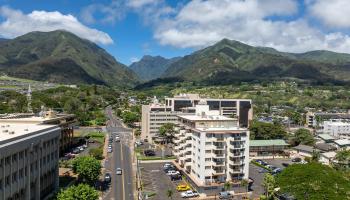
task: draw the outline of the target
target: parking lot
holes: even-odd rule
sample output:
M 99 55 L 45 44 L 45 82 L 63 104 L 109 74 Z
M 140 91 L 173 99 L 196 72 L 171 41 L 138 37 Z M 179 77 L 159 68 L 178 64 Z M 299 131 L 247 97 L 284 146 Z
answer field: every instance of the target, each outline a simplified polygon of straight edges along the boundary
M 179 180 L 181 181 L 171 181 L 170 179 L 163 170 L 163 167 L 164 163 L 142 163 L 144 164 L 140 164 L 143 186 L 144 186 L 143 190 L 147 192 L 154 192 L 157 194 L 156 195 L 149 198 L 149 199 L 156 200 L 162 200 L 169 199 L 167 195 L 167 192 L 170 188 L 173 192 L 172 200 L 178 200 L 182 199 L 179 192 L 176 191 L 176 186 L 183 181 Z
M 262 185 L 263 181 L 264 174 L 267 172 L 260 167 L 259 167 L 251 163 L 249 165 L 249 175 L 254 181 L 254 182 L 251 188 L 252 190 L 253 198 L 257 198 L 264 193 L 264 189 Z M 282 170 L 286 167 L 282 165 L 282 163 L 286 163 L 290 164 L 292 163 L 290 159 L 269 159 L 267 160 L 262 160 L 267 163 L 269 163 L 268 164 L 282 169 Z

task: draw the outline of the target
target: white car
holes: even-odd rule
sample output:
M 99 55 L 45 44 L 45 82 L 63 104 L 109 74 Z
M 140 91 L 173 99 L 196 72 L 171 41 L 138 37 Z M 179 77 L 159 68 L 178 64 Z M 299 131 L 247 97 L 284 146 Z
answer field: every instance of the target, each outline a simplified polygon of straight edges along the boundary
M 172 164 L 168 163 L 167 163 L 163 165 L 164 170 L 165 169 L 173 166 Z
M 118 175 L 122 175 L 122 169 L 121 168 L 117 168 L 116 171 L 117 176 Z
M 169 171 L 168 171 L 166 175 L 170 176 L 180 174 L 180 172 L 179 171 L 171 170 Z
M 116 138 L 115 136 L 115 141 L 118 142 L 120 142 L 120 137 L 118 135 Z
M 199 196 L 200 195 L 196 192 L 191 190 L 187 190 L 189 191 L 182 192 L 181 195 L 182 198 L 190 198 Z

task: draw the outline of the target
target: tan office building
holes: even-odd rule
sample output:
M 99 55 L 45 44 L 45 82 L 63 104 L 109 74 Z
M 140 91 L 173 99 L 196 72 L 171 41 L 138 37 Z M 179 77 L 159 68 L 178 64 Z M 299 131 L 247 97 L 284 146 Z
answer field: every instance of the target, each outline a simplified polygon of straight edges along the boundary
M 19 199 L 30 200 L 38 200 L 43 199 L 54 192 L 58 189 L 58 165 L 61 128 L 56 125 L 40 125 L 31 123 L 13 122 L 0 122 L 0 199 L 5 200 L 15 200 Z

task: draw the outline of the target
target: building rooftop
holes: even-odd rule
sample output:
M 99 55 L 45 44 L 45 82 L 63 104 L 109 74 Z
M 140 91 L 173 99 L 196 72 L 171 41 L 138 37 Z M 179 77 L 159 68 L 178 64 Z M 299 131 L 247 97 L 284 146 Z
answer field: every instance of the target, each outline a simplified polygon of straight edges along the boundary
M 195 129 L 201 131 L 206 132 L 224 132 L 239 131 L 247 131 L 247 128 L 242 128 L 233 126 L 231 127 L 215 127 L 201 128 L 197 128 Z
M 312 153 L 314 151 L 318 151 L 319 153 L 319 150 L 314 148 L 315 147 L 299 144 L 301 145 L 299 145 L 295 147 L 293 147 L 293 149 L 309 153 Z
M 0 122 L 0 144 L 4 142 L 4 143 L 8 140 L 13 139 L 17 137 L 22 137 L 28 134 L 28 135 L 35 132 L 40 131 L 47 130 L 58 126 L 54 125 L 42 125 L 26 123 L 6 123 Z
M 179 118 L 181 118 L 192 121 L 236 121 L 237 119 L 227 117 L 220 115 L 203 115 L 205 116 L 199 115 L 178 115 Z
M 31 116 L 29 117 L 11 118 L 0 118 L 0 123 L 30 123 L 35 124 L 48 123 L 54 121 L 59 121 L 75 116 L 72 114 L 64 114 L 62 115 L 56 115 L 48 117 Z
M 350 124 L 350 122 L 335 121 L 325 121 L 324 123 L 325 125 L 328 124 L 326 125 L 341 126 L 349 126 Z
M 273 140 L 250 140 L 249 145 L 250 147 L 265 146 L 287 146 L 290 144 L 287 144 L 284 140 L 280 139 L 277 139 Z
M 320 134 L 317 136 L 324 140 L 334 140 L 335 138 L 328 134 Z
M 231 101 L 242 100 L 251 101 L 251 99 L 235 99 L 219 98 L 212 98 L 200 96 L 199 94 L 178 94 L 180 95 L 176 95 L 173 97 L 168 97 L 165 99 L 176 99 L 193 100 L 197 100 L 201 99 L 206 100 L 222 100 L 226 101 L 224 100 Z
M 348 139 L 337 139 L 339 140 L 335 140 L 334 143 L 341 146 L 350 146 L 350 140 Z

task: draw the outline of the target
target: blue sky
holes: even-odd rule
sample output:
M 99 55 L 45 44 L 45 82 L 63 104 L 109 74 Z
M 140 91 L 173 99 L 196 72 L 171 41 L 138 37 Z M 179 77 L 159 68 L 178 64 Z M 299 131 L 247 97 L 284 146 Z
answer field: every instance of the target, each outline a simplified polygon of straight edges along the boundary
M 299 52 L 321 49 L 350 53 L 350 1 L 346 0 L 211 0 L 102 0 L 58 0 L 54 1 L 36 0 L 0 0 L 0 37 L 7 38 L 13 38 L 31 31 L 49 31 L 57 29 L 65 29 L 74 33 L 79 36 L 95 42 L 104 48 L 121 62 L 127 65 L 139 59 L 144 55 L 160 55 L 166 57 L 182 56 L 190 53 L 195 50 L 211 45 L 223 38 L 227 38 L 258 46 L 269 46 L 282 51 Z

